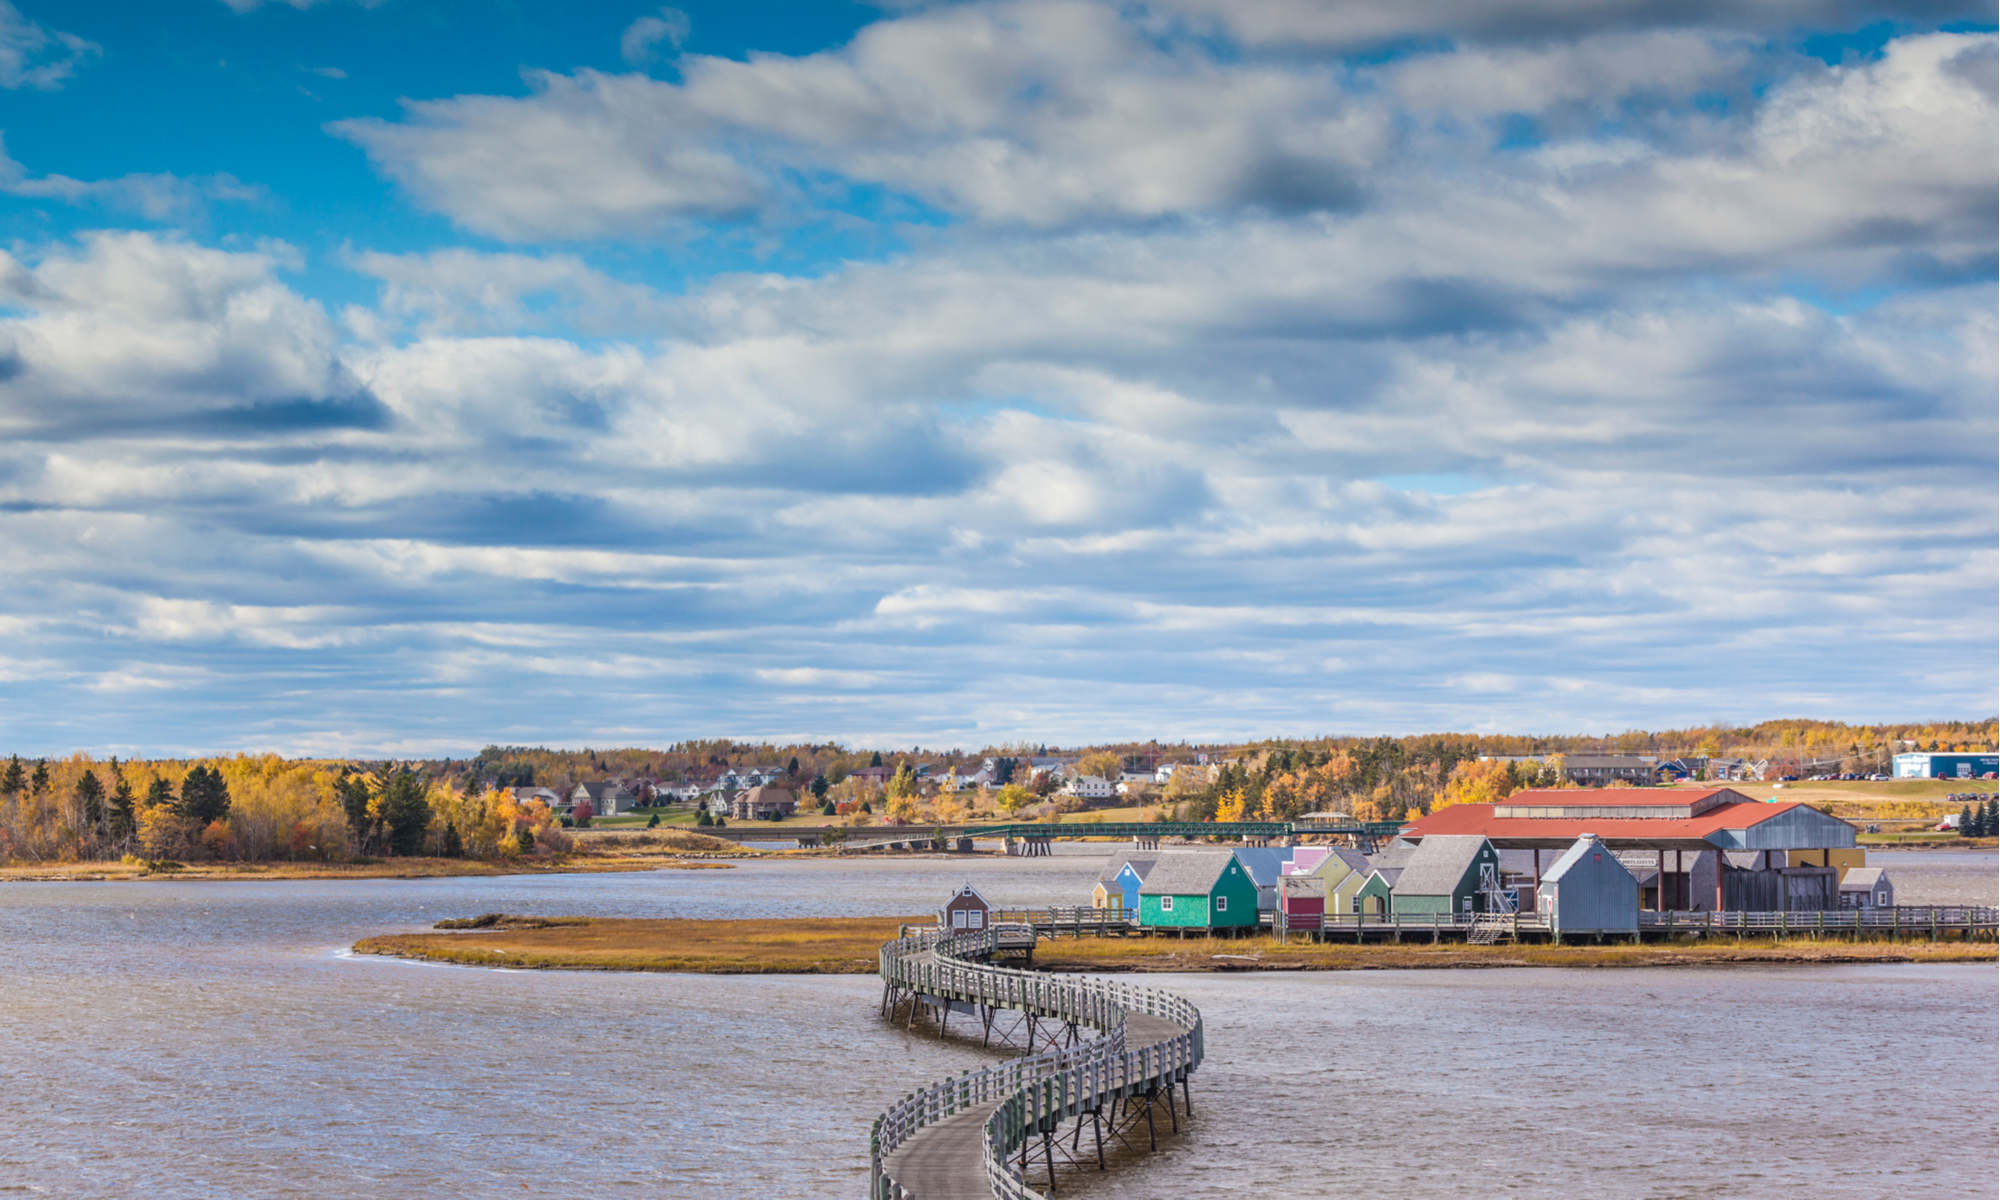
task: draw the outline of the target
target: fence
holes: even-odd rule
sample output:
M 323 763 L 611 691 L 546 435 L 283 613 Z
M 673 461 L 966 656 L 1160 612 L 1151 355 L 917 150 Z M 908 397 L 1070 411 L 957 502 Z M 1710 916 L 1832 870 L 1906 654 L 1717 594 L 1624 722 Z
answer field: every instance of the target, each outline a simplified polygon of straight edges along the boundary
M 1114 1099 L 1182 1080 L 1203 1058 L 1203 1026 L 1196 1006 L 1176 995 L 1104 979 L 1052 976 L 969 960 L 990 958 L 1010 936 L 1009 927 L 997 926 L 982 931 L 949 934 L 927 929 L 882 946 L 878 966 L 885 983 L 919 995 L 1029 1012 L 1100 1031 L 1103 1035 L 1078 1046 L 1042 1052 L 940 1081 L 897 1101 L 875 1121 L 871 1134 L 871 1200 L 906 1200 L 914 1195 L 889 1174 L 885 1164 L 892 1154 L 941 1121 L 979 1106 L 995 1105 L 983 1128 L 981 1160 L 967 1168 L 981 1170 L 994 1195 L 1008 1200 L 1038 1196 L 1009 1165 L 1009 1156 L 1032 1133 L 1055 1121 L 1093 1111 Z M 1141 1012 L 1173 1023 L 1184 1031 L 1164 1040 L 1137 1046 L 1128 1045 L 1126 1015 Z

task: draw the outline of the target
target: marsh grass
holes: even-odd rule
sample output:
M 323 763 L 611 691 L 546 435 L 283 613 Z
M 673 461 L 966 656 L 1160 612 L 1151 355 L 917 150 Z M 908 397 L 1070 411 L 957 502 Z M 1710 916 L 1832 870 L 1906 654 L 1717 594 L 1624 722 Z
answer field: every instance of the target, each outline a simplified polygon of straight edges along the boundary
M 1036 965 L 1052 971 L 1167 972 L 1408 969 L 1517 966 L 1635 966 L 1869 962 L 1991 962 L 1997 959 L 1993 943 L 1810 939 L 1499 946 L 1279 942 L 1264 936 L 1232 939 L 1098 938 L 1043 940 L 1036 949 Z M 398 935 L 364 939 L 356 951 L 454 963 L 527 968 L 655 971 L 737 974 L 772 973 L 868 974 L 876 970 L 878 949 L 904 923 L 924 918 L 854 918 L 731 920 L 521 918 L 486 913 L 475 932 Z

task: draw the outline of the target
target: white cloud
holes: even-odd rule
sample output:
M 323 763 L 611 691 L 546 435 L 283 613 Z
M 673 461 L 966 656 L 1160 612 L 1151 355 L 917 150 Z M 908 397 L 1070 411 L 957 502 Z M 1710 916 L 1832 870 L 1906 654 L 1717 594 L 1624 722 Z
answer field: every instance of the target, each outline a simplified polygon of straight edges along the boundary
M 0 88 L 50 90 L 60 87 L 86 58 L 102 53 L 101 47 L 72 33 L 51 30 L 28 18 L 9 0 L 0 0 Z
M 81 180 L 61 175 L 34 175 L 8 155 L 0 139 L 0 192 L 27 198 L 50 199 L 69 204 L 92 202 L 140 215 L 155 222 L 194 217 L 211 201 L 256 202 L 266 198 L 262 190 L 224 174 L 192 178 L 160 173 L 131 174 L 103 180 Z
M 637 19 L 625 29 L 620 40 L 620 57 L 629 65 L 643 66 L 657 57 L 661 44 L 677 51 L 691 31 L 691 22 L 686 13 L 671 7 L 661 8 L 657 15 L 649 15 Z

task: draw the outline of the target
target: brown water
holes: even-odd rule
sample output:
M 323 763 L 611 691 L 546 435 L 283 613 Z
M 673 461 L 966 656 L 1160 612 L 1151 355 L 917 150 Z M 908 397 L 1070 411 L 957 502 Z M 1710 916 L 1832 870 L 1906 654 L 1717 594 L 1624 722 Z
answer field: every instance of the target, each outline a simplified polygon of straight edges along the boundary
M 1074 902 L 1095 871 L 1094 855 L 1038 860 L 753 863 L 728 871 L 486 879 L 301 883 L 40 884 L 0 888 L 0 1194 L 80 1197 L 858 1196 L 864 1191 L 867 1123 L 887 1100 L 921 1082 L 986 1060 L 976 1050 L 908 1035 L 876 1020 L 871 978 L 670 976 L 486 971 L 343 957 L 354 938 L 482 911 L 707 916 L 922 912 L 967 878 L 998 903 Z M 1980 966 L 1674 971 L 1511 971 L 1162 978 L 1203 1006 L 1212 1056 L 1195 1081 L 1198 1122 L 1157 1157 L 1110 1176 L 1065 1182 L 1064 1195 L 1237 1197 L 1249 1186 L 1311 1197 L 1360 1188 L 1378 1195 L 1993 1196 L 1996 973 Z

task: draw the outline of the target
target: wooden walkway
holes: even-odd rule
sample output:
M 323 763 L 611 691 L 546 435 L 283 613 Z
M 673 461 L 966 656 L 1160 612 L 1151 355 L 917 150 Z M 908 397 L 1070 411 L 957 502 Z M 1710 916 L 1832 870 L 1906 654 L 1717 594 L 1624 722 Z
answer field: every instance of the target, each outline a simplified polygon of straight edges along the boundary
M 1033 936 L 1028 930 L 1002 925 L 982 932 L 951 934 L 926 929 L 882 947 L 883 1009 L 892 1015 L 907 1001 L 912 1023 L 920 1005 L 947 1019 L 953 1010 L 980 1013 L 990 1034 L 994 1011 L 1006 1010 L 1025 1015 L 1033 1043 L 1034 1020 L 1076 1038 L 1078 1029 L 1096 1030 L 1100 1035 L 937 1082 L 900 1100 L 876 1120 L 871 1139 L 871 1200 L 1026 1200 L 1040 1196 L 1024 1180 L 1014 1154 L 1039 1137 L 1052 1166 L 1051 1135 L 1064 1120 L 1091 1118 L 1094 1133 L 1107 1108 L 1182 1086 L 1203 1057 L 1203 1031 L 1199 1010 L 1178 996 L 1107 980 L 1046 975 L 995 966 L 986 961 L 1003 947 Z

